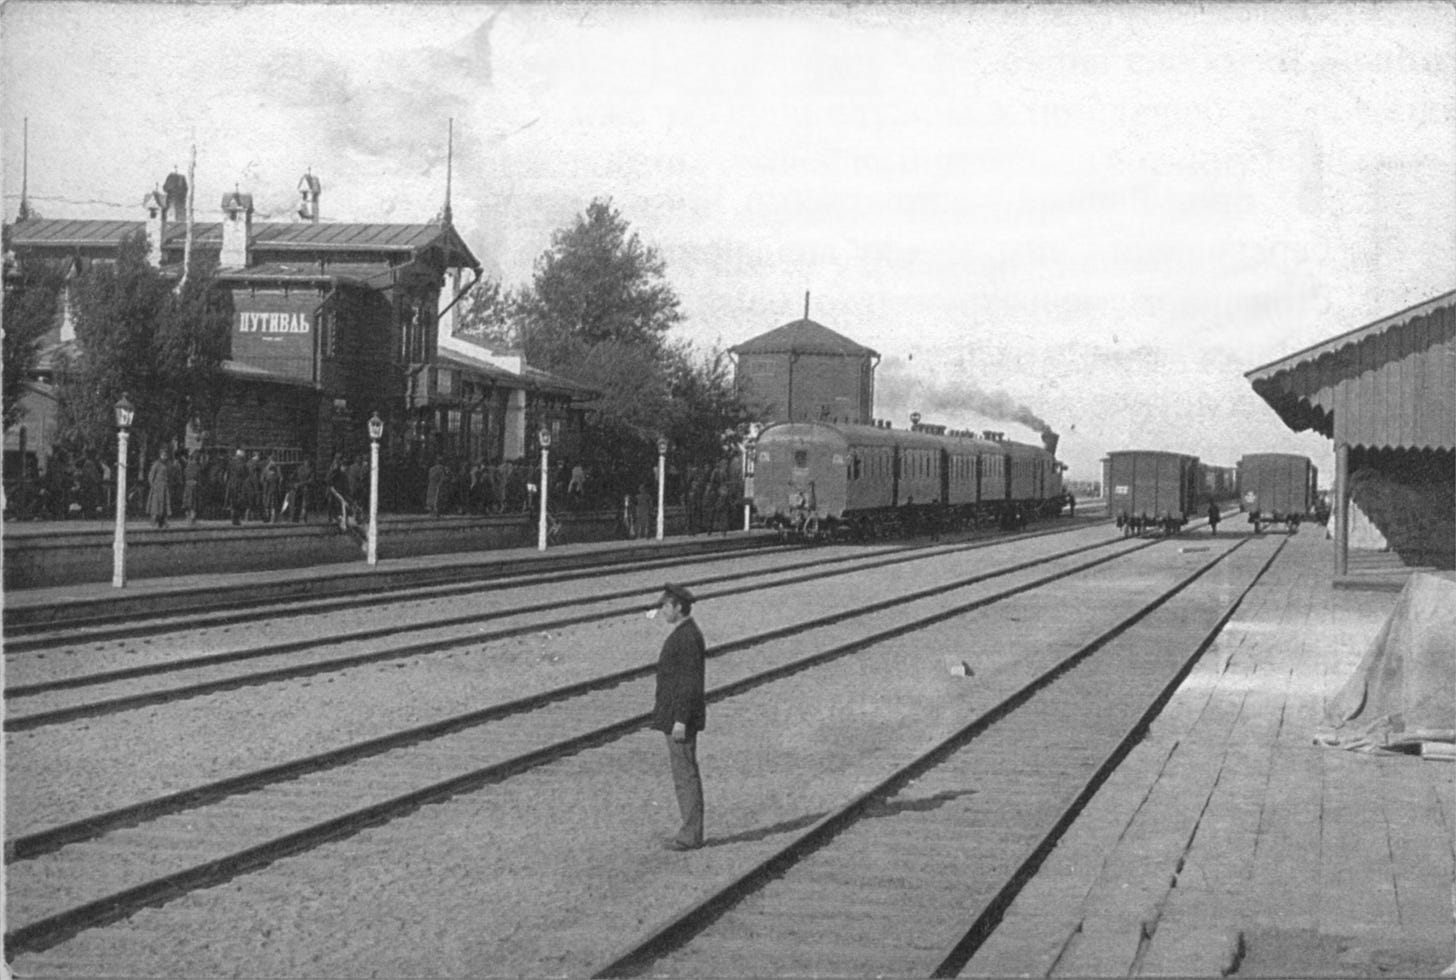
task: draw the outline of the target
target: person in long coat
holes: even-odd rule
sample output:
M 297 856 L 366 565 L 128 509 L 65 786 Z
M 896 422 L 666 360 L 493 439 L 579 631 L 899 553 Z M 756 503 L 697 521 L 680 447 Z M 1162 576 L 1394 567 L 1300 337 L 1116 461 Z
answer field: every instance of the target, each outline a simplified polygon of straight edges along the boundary
M 268 523 L 277 522 L 282 504 L 282 476 L 281 471 L 271 453 L 264 463 L 262 473 L 263 501 L 263 520 Z
M 648 538 L 655 537 L 655 528 L 652 522 L 654 507 L 653 491 L 650 484 L 644 482 L 639 486 L 635 502 L 637 538 Z
M 243 490 L 245 509 L 244 520 L 249 521 L 253 520 L 255 515 L 261 516 L 263 485 L 263 466 L 260 454 L 254 452 L 248 462 L 247 467 L 247 474 Z
M 705 661 L 706 650 L 703 635 L 690 614 L 695 596 L 683 586 L 667 583 L 657 608 L 649 616 L 659 615 L 671 630 L 663 645 L 658 662 L 652 728 L 666 735 L 671 771 L 682 823 L 678 832 L 664 844 L 668 849 L 678 851 L 691 850 L 702 846 L 704 837 L 704 805 L 701 778 L 696 756 L 697 734 L 706 728 Z
M 148 479 L 149 489 L 147 508 L 148 514 L 157 528 L 162 528 L 166 526 L 167 519 L 172 507 L 171 486 L 171 470 L 167 450 L 163 449 L 158 458 L 151 466 Z
M 225 502 L 233 525 L 239 525 L 243 514 L 246 509 L 246 487 L 248 476 L 248 469 L 244 451 L 239 448 L 228 465 L 225 488 Z
M 689 536 L 703 530 L 702 509 L 704 482 L 704 473 L 702 467 L 692 467 L 689 472 L 689 478 L 686 482 L 686 488 L 683 499 Z
M 199 508 L 200 490 L 202 475 L 201 451 L 194 451 L 188 457 L 184 470 L 184 484 L 182 496 L 182 507 L 190 525 L 195 525 Z
M 313 469 L 311 460 L 305 456 L 300 462 L 293 475 L 293 491 L 294 497 L 292 511 L 292 519 L 293 523 L 307 522 L 311 498 L 313 478 Z

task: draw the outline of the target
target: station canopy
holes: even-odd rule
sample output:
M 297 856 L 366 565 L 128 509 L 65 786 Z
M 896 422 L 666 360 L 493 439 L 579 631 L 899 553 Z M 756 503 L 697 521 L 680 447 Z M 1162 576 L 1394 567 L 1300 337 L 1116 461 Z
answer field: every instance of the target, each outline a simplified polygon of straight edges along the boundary
M 1456 449 L 1456 294 L 1455 290 L 1245 373 L 1252 386 L 1292 430 L 1314 430 L 1340 444 L 1373 449 Z

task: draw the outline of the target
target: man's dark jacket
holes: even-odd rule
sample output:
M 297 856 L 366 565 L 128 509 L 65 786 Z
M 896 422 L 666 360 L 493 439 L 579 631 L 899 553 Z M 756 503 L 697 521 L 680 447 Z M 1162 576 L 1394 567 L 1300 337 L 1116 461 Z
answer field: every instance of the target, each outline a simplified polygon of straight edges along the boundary
M 656 697 L 652 728 L 670 734 L 675 723 L 682 722 L 690 735 L 706 729 L 705 675 L 705 644 L 701 631 L 690 617 L 677 624 L 664 643 L 657 668 Z

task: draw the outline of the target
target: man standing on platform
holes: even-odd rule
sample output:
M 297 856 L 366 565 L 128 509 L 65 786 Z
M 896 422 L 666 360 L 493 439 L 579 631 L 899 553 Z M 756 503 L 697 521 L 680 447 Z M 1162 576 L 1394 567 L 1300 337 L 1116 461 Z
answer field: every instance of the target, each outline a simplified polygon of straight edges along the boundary
M 656 696 L 652 727 L 665 734 L 676 796 L 683 823 L 677 834 L 663 845 L 669 850 L 684 851 L 701 847 L 703 842 L 704 807 L 702 786 L 696 756 L 697 734 L 705 728 L 706 714 L 705 687 L 705 644 L 701 631 L 690 615 L 695 596 L 683 586 L 668 583 L 657 606 L 647 614 L 653 619 L 659 612 L 672 631 L 664 642 L 657 668 Z

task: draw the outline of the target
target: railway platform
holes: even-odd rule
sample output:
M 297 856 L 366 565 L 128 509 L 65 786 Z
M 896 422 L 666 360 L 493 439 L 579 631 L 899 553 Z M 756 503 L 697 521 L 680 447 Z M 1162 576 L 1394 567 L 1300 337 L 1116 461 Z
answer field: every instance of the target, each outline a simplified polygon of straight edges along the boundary
M 1091 801 L 1006 911 L 998 927 L 961 972 L 961 976 L 1260 976 L 1305 977 L 1439 976 L 1456 961 L 1453 858 L 1456 838 L 1456 765 L 1405 754 L 1368 754 L 1317 745 L 1313 739 L 1327 705 L 1353 673 L 1398 601 L 1397 594 L 1333 589 L 1328 575 L 1330 543 L 1317 533 L 1296 535 L 1181 685 L 1144 738 Z
M 567 567 L 625 561 L 648 561 L 779 543 L 777 535 L 763 530 L 737 533 L 589 542 L 554 545 L 543 551 L 536 548 L 508 548 L 382 558 L 373 567 L 361 561 L 290 568 L 230 570 L 129 579 L 120 589 L 107 582 L 86 582 L 7 590 L 3 593 L 5 626 L 59 625 L 102 617 L 145 615 L 238 604 L 357 594 L 421 585 L 547 572 Z

